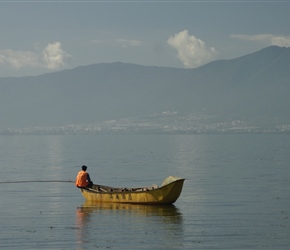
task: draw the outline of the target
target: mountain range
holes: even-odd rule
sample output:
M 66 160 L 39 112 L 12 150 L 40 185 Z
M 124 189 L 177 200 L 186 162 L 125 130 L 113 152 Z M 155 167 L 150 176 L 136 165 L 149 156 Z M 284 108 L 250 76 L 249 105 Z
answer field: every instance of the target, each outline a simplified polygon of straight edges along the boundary
M 145 117 L 158 117 L 158 121 L 163 121 L 162 126 L 168 126 L 177 120 L 185 122 L 187 127 L 195 126 L 194 122 L 201 119 L 207 120 L 207 126 L 210 122 L 215 124 L 236 121 L 252 127 L 270 128 L 290 125 L 290 48 L 284 48 L 276 46 L 270 46 L 259 51 L 237 58 L 229 60 L 218 60 L 194 69 L 189 69 L 149 66 L 145 66 L 118 62 L 94 64 L 37 76 L 23 77 L 0 77 L 0 129 L 16 128 L 65 126 L 71 124 L 90 124 L 113 120 L 131 119 L 135 121 L 139 118 L 144 121 Z M 164 123 L 164 114 L 175 114 L 168 120 L 168 124 Z M 189 119 L 195 115 L 204 118 Z

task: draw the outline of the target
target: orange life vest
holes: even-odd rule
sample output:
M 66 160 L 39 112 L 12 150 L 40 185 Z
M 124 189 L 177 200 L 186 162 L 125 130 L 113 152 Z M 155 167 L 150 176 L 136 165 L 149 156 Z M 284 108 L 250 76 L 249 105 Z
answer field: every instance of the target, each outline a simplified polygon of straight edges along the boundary
M 79 187 L 86 187 L 89 183 L 87 181 L 87 172 L 86 172 L 82 170 L 78 172 L 76 179 L 76 186 Z

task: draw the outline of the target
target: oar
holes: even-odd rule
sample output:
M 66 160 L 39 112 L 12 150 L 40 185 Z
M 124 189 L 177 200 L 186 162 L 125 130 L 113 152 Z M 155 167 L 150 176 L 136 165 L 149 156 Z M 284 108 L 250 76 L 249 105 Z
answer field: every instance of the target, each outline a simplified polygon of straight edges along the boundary
M 23 180 L 21 181 L 4 181 L 0 182 L 0 184 L 6 184 L 21 183 L 37 183 L 48 182 L 53 183 L 53 182 L 57 183 L 55 182 L 61 183 L 59 182 L 66 183 L 74 183 L 74 181 L 68 180 L 28 180 L 30 181 L 25 180 L 25 181 Z

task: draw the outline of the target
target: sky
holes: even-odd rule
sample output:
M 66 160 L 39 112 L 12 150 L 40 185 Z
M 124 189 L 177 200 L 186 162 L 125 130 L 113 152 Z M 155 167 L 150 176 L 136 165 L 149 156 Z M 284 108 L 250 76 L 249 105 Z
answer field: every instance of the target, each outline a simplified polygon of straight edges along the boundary
M 61 1 L 38 0 L 32 1 L 18 0 L 0 1 L 0 77 L 39 75 L 52 72 L 98 63 L 124 62 L 152 66 L 158 66 L 182 68 L 195 68 L 215 60 L 236 58 L 259 50 L 272 45 L 290 47 L 290 1 L 249 1 L 244 0 L 218 1 L 194 1 L 138 0 L 124 1 L 120 0 L 90 1 L 75 1 L 71 0 Z

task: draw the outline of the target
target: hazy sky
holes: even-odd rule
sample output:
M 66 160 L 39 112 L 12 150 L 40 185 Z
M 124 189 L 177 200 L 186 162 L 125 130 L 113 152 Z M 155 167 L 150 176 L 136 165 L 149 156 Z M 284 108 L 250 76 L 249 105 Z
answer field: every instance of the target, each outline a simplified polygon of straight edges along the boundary
M 216 59 L 232 59 L 250 53 L 271 45 L 290 46 L 290 1 L 245 1 L 241 0 L 223 1 L 151 1 L 139 0 L 123 1 L 119 0 L 89 1 L 42 1 L 0 0 L 0 77 L 7 76 L 14 76 L 35 75 L 96 63 L 119 61 L 146 65 L 194 68 Z

